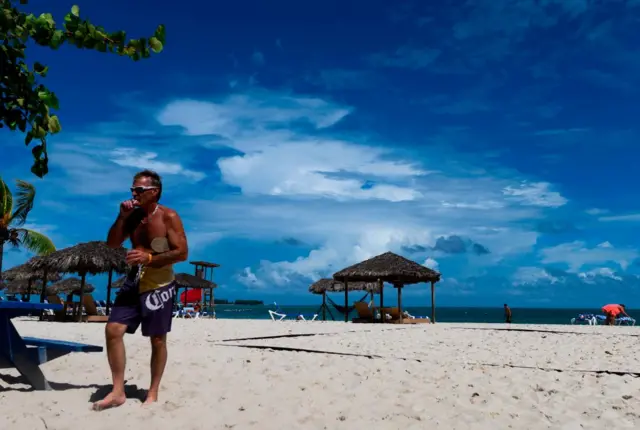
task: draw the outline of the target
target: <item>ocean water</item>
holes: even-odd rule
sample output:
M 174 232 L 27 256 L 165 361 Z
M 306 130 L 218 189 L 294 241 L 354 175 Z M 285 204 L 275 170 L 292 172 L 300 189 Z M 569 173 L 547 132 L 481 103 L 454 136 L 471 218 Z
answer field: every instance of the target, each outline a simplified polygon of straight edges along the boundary
M 520 308 L 512 308 L 512 323 L 517 324 L 570 324 L 571 319 L 581 313 L 601 314 L 600 308 L 590 309 L 583 308 L 579 309 Z M 503 307 L 491 308 L 469 307 L 437 307 L 436 312 L 436 322 L 482 323 L 504 323 L 504 311 Z M 216 305 L 216 318 L 235 319 L 270 319 L 268 310 L 276 310 L 274 306 L 250 306 Z M 286 319 L 294 319 L 299 314 L 303 314 L 305 318 L 319 312 L 319 306 L 280 306 L 280 311 L 288 315 Z M 431 307 L 407 307 L 402 309 L 415 316 L 431 316 Z M 329 307 L 336 321 L 344 321 L 344 315 Z M 632 317 L 640 320 L 640 310 L 635 311 L 630 309 L 626 312 Z M 349 317 L 354 318 L 357 313 L 353 312 Z M 327 311 L 327 321 L 332 319 Z M 321 313 L 318 318 L 322 318 Z

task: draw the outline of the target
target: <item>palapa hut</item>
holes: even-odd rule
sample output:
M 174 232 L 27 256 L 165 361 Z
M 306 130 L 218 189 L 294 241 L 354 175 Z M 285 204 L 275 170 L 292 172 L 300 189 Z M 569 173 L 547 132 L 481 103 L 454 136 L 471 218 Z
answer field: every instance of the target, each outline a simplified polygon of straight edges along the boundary
M 80 296 L 84 296 L 84 289 L 87 274 L 93 275 L 104 273 L 109 273 L 107 289 L 110 293 L 113 272 L 121 274 L 126 273 L 128 267 L 125 262 L 126 250 L 122 247 L 115 249 L 108 247 L 104 241 L 90 241 L 56 251 L 46 256 L 33 258 L 27 263 L 34 270 L 42 270 L 46 279 L 47 273 L 77 273 L 81 278 Z M 78 321 L 82 318 L 83 307 L 81 303 L 78 315 Z M 44 302 L 44 291 L 40 300 Z
M 435 283 L 440 280 L 440 273 L 419 264 L 406 258 L 391 252 L 387 252 L 348 267 L 333 274 L 333 279 L 344 282 L 347 286 L 344 296 L 348 298 L 349 283 L 354 282 L 377 282 L 381 287 L 385 281 L 391 284 L 398 290 L 398 308 L 402 316 L 402 288 L 407 285 L 425 282 L 431 284 L 431 306 L 432 310 L 431 321 L 435 324 Z M 384 295 L 381 289 L 381 307 L 383 307 Z
M 333 314 L 332 314 L 326 303 L 327 299 L 333 303 L 330 298 L 327 297 L 326 293 L 339 292 L 346 292 L 344 283 L 328 278 L 323 278 L 310 285 L 309 290 L 312 294 L 321 294 L 323 299 L 321 308 L 322 312 L 322 320 L 326 322 L 326 313 L 327 309 L 333 321 Z M 373 294 L 380 293 L 380 286 L 375 282 L 353 282 L 348 284 L 348 289 L 351 291 L 367 291 L 373 298 Z M 346 319 L 348 319 L 349 309 L 347 299 L 349 295 L 345 294 L 344 314 Z M 337 309 L 340 310 L 338 306 L 334 304 Z
M 189 288 L 195 289 L 208 290 L 209 292 L 208 296 L 213 298 L 213 290 L 218 287 L 214 282 L 201 278 L 201 277 L 185 273 L 179 273 L 175 275 L 176 285 L 176 300 L 179 300 L 178 292 L 180 288 L 185 288 L 185 297 L 184 301 L 186 306 L 187 300 L 187 292 Z M 211 310 L 211 316 L 213 316 L 213 311 Z M 206 294 L 202 295 L 206 297 Z
M 74 295 L 80 295 L 81 290 L 83 286 L 81 278 L 74 277 L 70 277 L 64 279 L 49 286 L 46 291 L 47 295 L 55 295 L 59 294 Z M 88 293 L 92 293 L 95 289 L 93 285 L 86 283 L 84 285 L 83 292 L 84 294 Z
M 32 293 L 41 293 L 41 289 L 44 272 L 41 270 L 33 271 L 30 266 L 26 264 L 22 264 L 8 269 L 2 273 L 2 278 L 7 282 L 7 286 L 12 286 L 10 291 L 18 291 L 27 299 Z M 48 281 L 57 281 L 61 278 L 59 274 L 55 273 L 51 273 L 48 277 Z M 19 294 L 17 293 L 13 293 L 9 292 L 9 294 Z

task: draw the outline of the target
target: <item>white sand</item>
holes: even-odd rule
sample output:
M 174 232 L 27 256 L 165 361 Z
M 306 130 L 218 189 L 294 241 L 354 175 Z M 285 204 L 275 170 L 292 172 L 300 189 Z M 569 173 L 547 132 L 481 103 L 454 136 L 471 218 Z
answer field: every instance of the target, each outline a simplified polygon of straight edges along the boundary
M 640 428 L 640 378 L 579 371 L 605 370 L 640 373 L 640 328 L 629 327 L 549 326 L 516 326 L 525 329 L 573 331 L 569 334 L 487 330 L 507 328 L 501 325 L 453 324 L 402 326 L 334 323 L 208 320 L 176 320 L 169 340 L 169 361 L 163 381 L 160 402 L 152 407 L 141 407 L 139 400 L 132 398 L 122 407 L 97 413 L 90 410 L 92 395 L 107 393 L 111 379 L 105 353 L 71 354 L 41 366 L 57 391 L 33 392 L 15 378 L 18 372 L 0 369 L 0 429 L 123 429 L 138 427 L 169 429 L 394 429 L 571 429 Z M 45 323 L 19 320 L 15 322 L 21 334 L 104 345 L 102 324 Z M 147 340 L 138 334 L 125 337 L 128 359 L 126 376 L 132 396 L 149 385 L 149 348 Z M 237 347 L 232 345 L 274 346 L 381 356 L 375 358 Z M 326 333 L 316 336 L 221 342 L 227 339 L 302 333 Z M 561 369 L 565 371 L 516 368 L 509 365 Z

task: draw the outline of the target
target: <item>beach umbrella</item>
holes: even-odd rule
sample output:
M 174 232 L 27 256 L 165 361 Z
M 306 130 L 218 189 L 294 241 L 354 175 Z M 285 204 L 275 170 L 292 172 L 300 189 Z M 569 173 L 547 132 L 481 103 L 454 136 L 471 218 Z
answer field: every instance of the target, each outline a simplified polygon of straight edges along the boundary
M 402 316 L 402 303 L 401 292 L 404 285 L 423 283 L 431 283 L 431 291 L 432 322 L 435 322 L 435 283 L 439 281 L 441 277 L 440 273 L 394 253 L 387 252 L 353 265 L 334 273 L 333 278 L 335 280 L 341 281 L 347 284 L 351 281 L 372 282 L 378 282 L 381 286 L 383 282 L 391 283 L 398 291 L 398 308 Z M 349 288 L 345 288 L 345 301 L 347 301 Z M 381 308 L 383 305 L 383 291 L 381 288 Z M 345 314 L 345 322 L 347 317 Z
M 202 290 L 207 289 L 211 292 L 218 286 L 213 282 L 191 274 L 183 273 L 177 273 L 175 277 L 177 288 L 185 288 L 185 291 L 181 295 L 179 300 L 186 304 L 187 302 L 202 301 Z M 190 288 L 194 290 L 189 291 Z
M 109 295 L 110 291 L 113 273 L 125 274 L 128 268 L 125 261 L 126 251 L 122 246 L 115 249 L 108 247 L 104 241 L 92 241 L 79 244 L 56 251 L 46 256 L 36 257 L 26 263 L 34 270 L 41 270 L 45 272 L 68 273 L 77 273 L 80 277 L 80 295 L 84 295 L 84 287 L 87 274 L 94 275 L 102 273 L 108 273 L 109 277 L 107 289 Z M 78 318 L 81 319 L 83 307 L 81 303 Z M 40 301 L 44 301 L 44 293 Z
M 82 284 L 82 279 L 75 277 L 69 277 L 55 283 L 46 288 L 47 295 L 67 294 L 68 295 L 72 294 L 79 295 L 82 289 L 84 293 L 91 293 L 95 290 L 94 286 L 85 282 L 84 288 Z
M 9 282 L 24 282 L 25 286 L 20 288 L 21 292 L 24 296 L 29 296 L 33 293 L 41 292 L 41 288 L 44 277 L 44 271 L 40 270 L 33 271 L 30 266 L 26 264 L 22 264 L 8 269 L 2 273 L 2 279 L 3 279 Z M 56 273 L 51 273 L 48 277 L 47 281 L 57 281 L 62 277 Z M 17 284 L 14 288 L 19 288 Z
M 199 302 L 202 300 L 202 289 L 193 289 L 189 290 L 186 290 L 180 294 L 180 301 L 181 301 L 186 304 L 186 303 L 190 303 Z
M 15 266 L 7 270 L 2 273 L 2 279 L 9 281 L 30 281 L 41 280 L 44 276 L 44 270 L 33 270 L 30 265 L 26 264 Z M 48 275 L 48 281 L 58 281 L 62 277 L 57 273 L 53 272 Z

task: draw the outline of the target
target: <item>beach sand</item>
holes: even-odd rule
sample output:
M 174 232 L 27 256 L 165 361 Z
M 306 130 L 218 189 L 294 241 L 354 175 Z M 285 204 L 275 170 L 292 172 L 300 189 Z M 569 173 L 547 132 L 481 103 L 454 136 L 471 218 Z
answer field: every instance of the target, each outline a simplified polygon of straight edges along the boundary
M 91 403 L 106 394 L 110 387 L 110 374 L 105 353 L 71 354 L 41 366 L 56 391 L 31 392 L 11 369 L 0 370 L 0 428 L 121 430 L 140 427 L 170 429 L 378 429 L 567 429 L 640 428 L 640 379 L 632 374 L 608 374 L 595 371 L 640 372 L 640 328 L 630 327 L 551 326 L 507 325 L 445 324 L 408 326 L 285 321 L 201 320 L 175 320 L 169 339 L 169 359 L 158 404 L 141 408 L 139 398 L 149 384 L 149 342 L 139 334 L 126 336 L 128 402 L 120 408 L 99 412 L 90 411 Z M 22 335 L 104 344 L 103 324 L 50 323 L 16 319 L 15 324 Z M 315 335 L 246 340 L 233 339 L 306 334 Z M 266 347 L 306 349 L 312 352 L 270 349 Z

